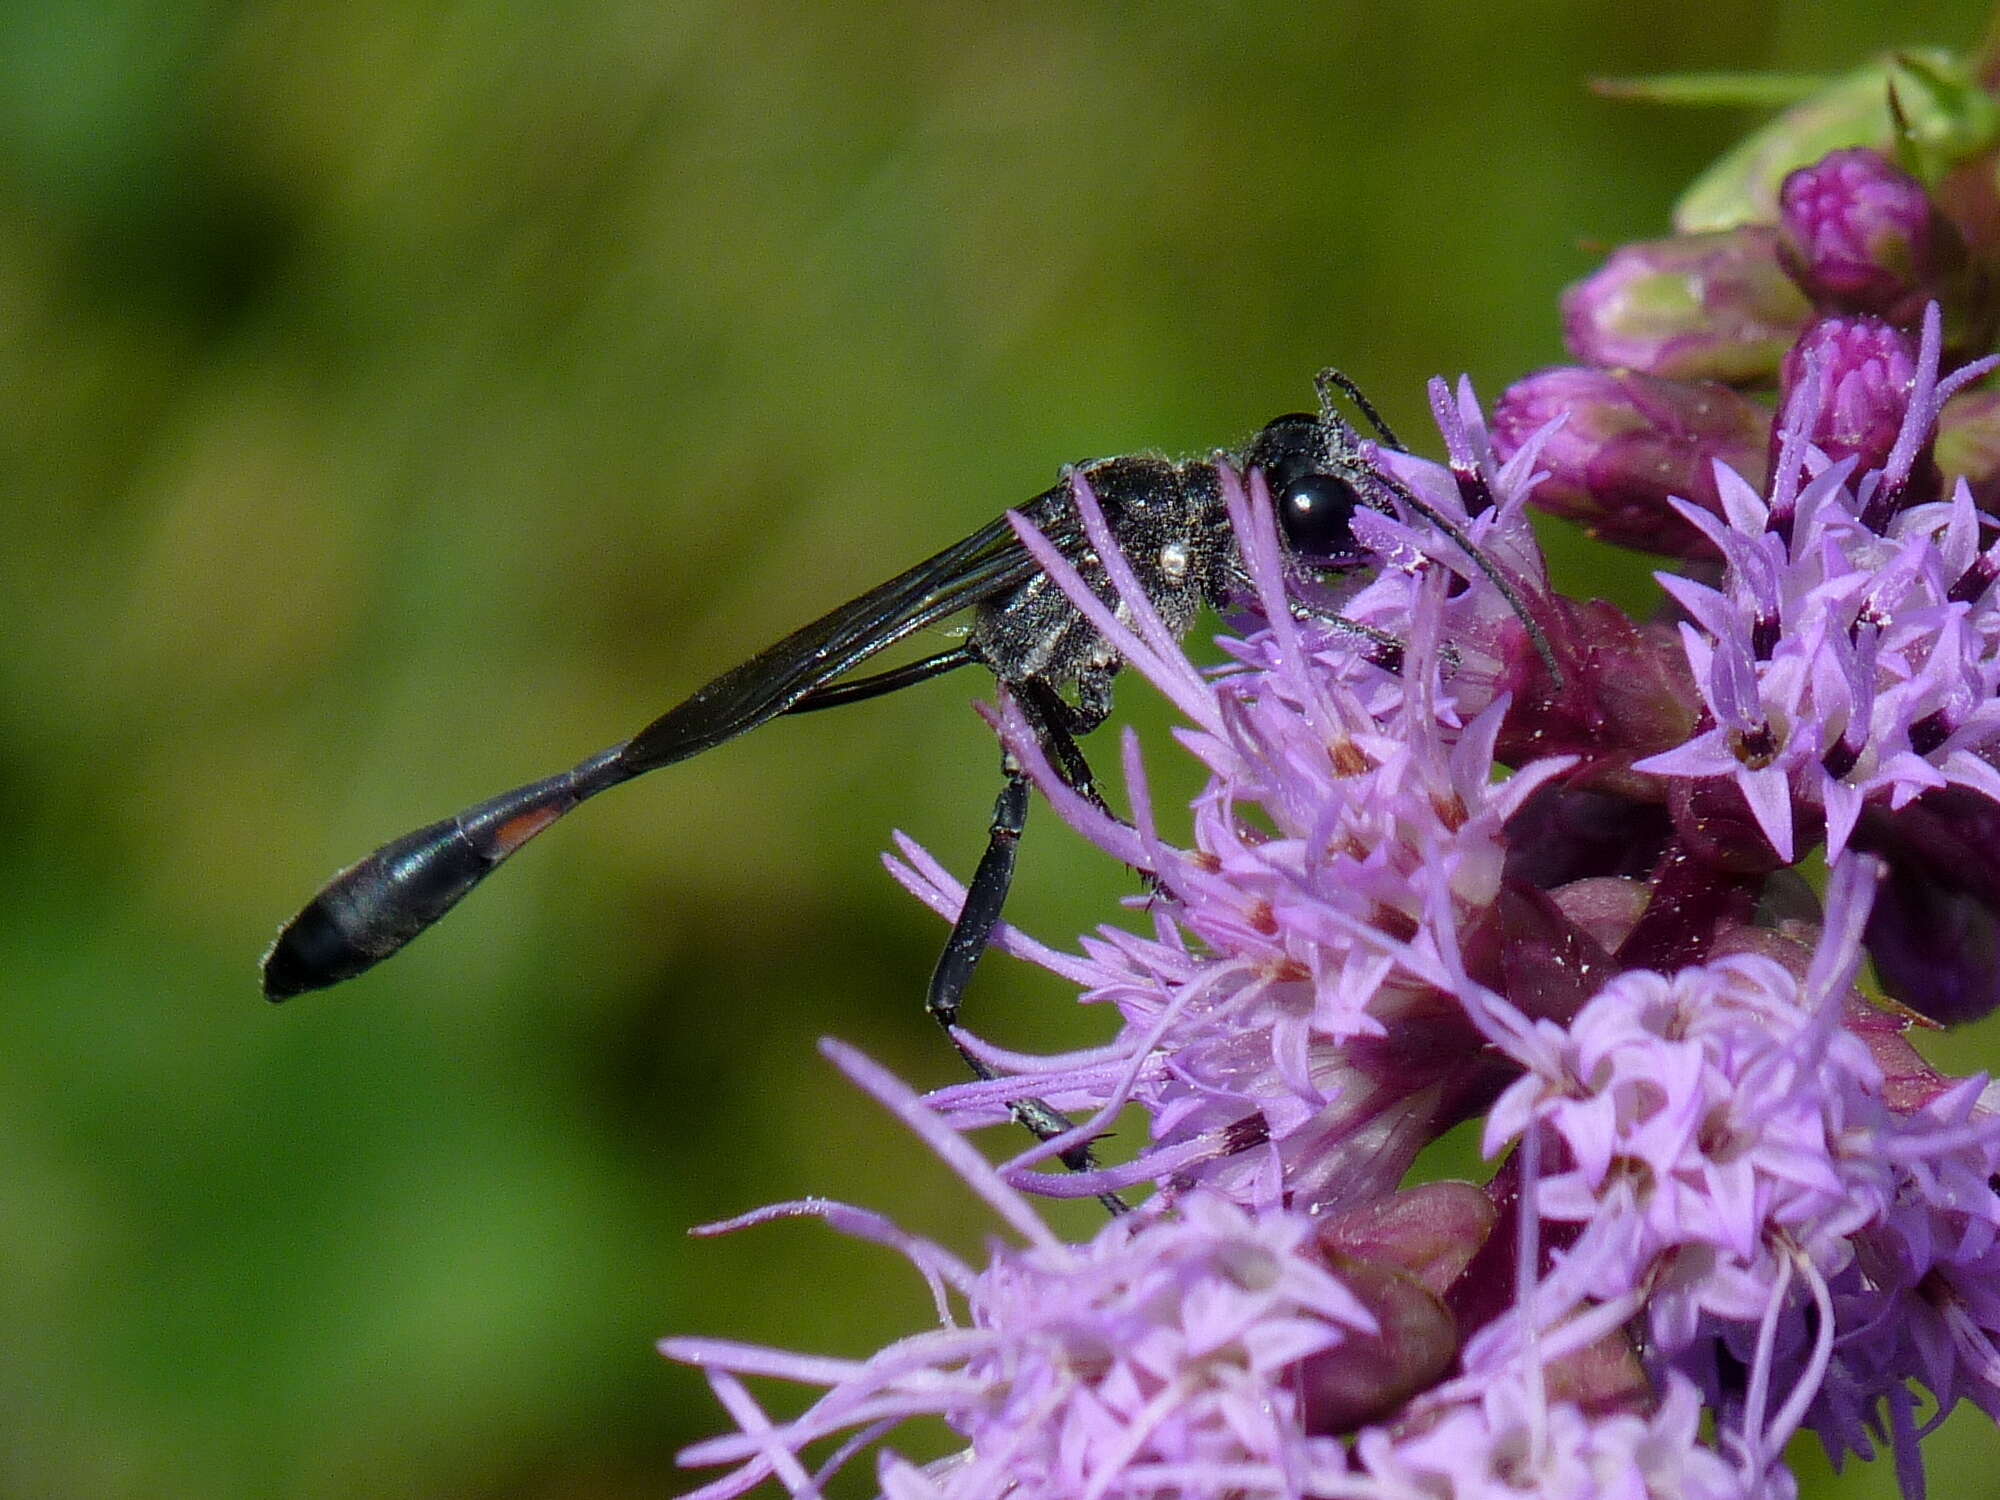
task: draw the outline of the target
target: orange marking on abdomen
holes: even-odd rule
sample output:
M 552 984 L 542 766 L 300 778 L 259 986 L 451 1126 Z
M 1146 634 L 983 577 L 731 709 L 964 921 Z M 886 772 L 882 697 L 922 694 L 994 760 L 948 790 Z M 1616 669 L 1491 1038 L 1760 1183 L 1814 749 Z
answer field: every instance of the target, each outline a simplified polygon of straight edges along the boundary
M 562 815 L 562 809 L 544 808 L 523 812 L 498 827 L 495 841 L 502 856 L 510 854 L 549 826 Z

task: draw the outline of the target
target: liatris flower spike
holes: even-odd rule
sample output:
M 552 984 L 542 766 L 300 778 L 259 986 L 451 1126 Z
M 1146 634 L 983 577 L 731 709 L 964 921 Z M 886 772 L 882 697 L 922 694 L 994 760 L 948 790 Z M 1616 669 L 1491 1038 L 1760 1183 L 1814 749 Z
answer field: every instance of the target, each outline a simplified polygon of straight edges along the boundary
M 1013 1235 L 970 1259 L 844 1205 L 782 1204 L 722 1227 L 807 1215 L 899 1251 L 932 1285 L 938 1324 L 855 1361 L 678 1338 L 665 1351 L 703 1370 L 738 1428 L 683 1455 L 728 1471 L 697 1494 L 723 1500 L 772 1479 L 801 1497 L 913 1415 L 943 1418 L 943 1446 L 878 1457 L 882 1494 L 943 1500 L 1307 1496 L 1337 1500 L 1794 1495 L 1786 1445 L 1809 1431 L 1836 1462 L 1890 1452 L 1905 1495 L 1924 1494 L 1924 1438 L 1960 1403 L 2000 1417 L 2000 1091 L 1926 1062 L 1919 1033 L 2000 1007 L 2000 525 L 1981 503 L 2000 483 L 1989 295 L 2000 236 L 1968 209 L 1959 175 L 1999 159 L 2000 117 L 1959 104 L 1951 149 L 1903 150 L 1891 108 L 1790 116 L 1846 132 L 1775 172 L 1786 136 L 1761 137 L 1741 218 L 1619 253 L 1564 301 L 1575 367 L 1532 374 L 1502 395 L 1490 425 L 1469 384 L 1431 386 L 1441 463 L 1371 444 L 1360 453 L 1401 505 L 1353 519 L 1369 567 L 1342 586 L 1286 558 L 1263 474 L 1217 466 L 1237 551 L 1223 667 L 1197 669 L 1115 557 L 1102 596 L 1024 522 L 1021 538 L 1056 585 L 1186 719 L 1176 741 L 1207 778 L 1186 816 L 1155 803 L 1137 736 L 1122 741 L 1122 816 L 1055 774 L 1015 704 L 989 713 L 1003 744 L 1069 824 L 1146 883 L 1135 924 L 1104 926 L 1069 952 L 1002 925 L 994 946 L 1049 969 L 1108 1015 L 1097 1045 L 1045 1056 L 956 1033 L 985 1076 L 917 1097 L 859 1056 L 832 1048 L 839 1066 L 949 1162 Z M 1526 519 L 1534 506 L 1676 563 L 1646 619 L 1566 594 Z M 1075 1124 L 991 1167 L 965 1139 L 1032 1099 Z M 1080 1244 L 1061 1241 L 1029 1206 L 1027 1194 L 1134 1202 Z M 1410 1183 L 1441 1135 L 1476 1121 L 1487 1181 Z M 950 919 L 965 888 L 921 847 L 901 839 L 891 871 Z M 757 1376 L 821 1391 L 797 1416 L 770 1415 L 748 1390 Z M 1068 1173 L 1050 1163 L 1088 1143 L 1103 1164 Z M 1079 481 L 1076 510 L 1101 537 L 1097 498 Z

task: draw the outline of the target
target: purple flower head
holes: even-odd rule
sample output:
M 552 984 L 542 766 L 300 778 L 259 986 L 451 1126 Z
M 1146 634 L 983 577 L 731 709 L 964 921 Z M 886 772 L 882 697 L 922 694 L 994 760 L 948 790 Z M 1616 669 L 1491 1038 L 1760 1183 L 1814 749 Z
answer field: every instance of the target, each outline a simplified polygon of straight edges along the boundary
M 1755 1325 L 1795 1260 L 1822 1281 L 1844 1268 L 1852 1253 L 1846 1237 L 1886 1212 L 1892 1186 L 1887 1163 L 1858 1148 L 1887 1115 L 1880 1098 L 1882 1078 L 1867 1045 L 1840 1025 L 1858 958 L 1875 869 L 1850 861 L 1835 884 L 1814 970 L 1802 977 L 1770 957 L 1737 954 L 1667 975 L 1632 969 L 1608 983 L 1565 1028 L 1510 1019 L 1494 1035 L 1527 1069 L 1487 1117 L 1486 1146 L 1490 1156 L 1537 1128 L 1557 1144 L 1559 1166 L 1535 1183 L 1534 1211 L 1551 1220 L 1596 1226 L 1617 1217 L 1622 1279 L 1637 1285 L 1654 1265 L 1670 1266 L 1650 1305 L 1655 1342 L 1670 1353 L 1687 1347 L 1704 1317 Z
M 1811 1426 L 1836 1458 L 1848 1450 L 1870 1456 L 1873 1413 L 1891 1411 L 1894 1444 L 1914 1461 L 1913 1381 L 1921 1381 L 1946 1409 L 1959 1398 L 2000 1410 L 2000 1305 L 1986 1278 L 2000 1262 L 2000 1115 L 1984 1104 L 1981 1079 L 1928 1091 L 1921 1106 L 1900 1108 L 1864 1030 L 1884 1026 L 1851 993 L 1879 865 L 1852 858 L 1836 866 L 1814 958 L 1804 971 L 1759 955 L 1732 955 L 1667 976 L 1630 970 L 1606 986 L 1567 1027 L 1531 1023 L 1496 1001 L 1487 1005 L 1488 1033 L 1526 1069 L 1487 1119 L 1489 1154 L 1516 1142 L 1555 1169 L 1529 1172 L 1531 1214 L 1578 1226 L 1549 1275 L 1466 1347 L 1466 1369 L 1502 1368 L 1631 1317 L 1641 1287 L 1654 1360 L 1694 1379 L 1726 1422 L 1746 1474 L 1762 1473 L 1800 1426 Z
M 1771 423 L 1767 411 L 1728 387 L 1712 382 L 1679 382 L 1631 372 L 1566 367 L 1542 371 L 1512 385 L 1495 405 L 1492 426 L 1496 451 L 1508 459 L 1560 417 L 1561 422 L 1541 445 L 1540 465 L 1547 473 L 1532 493 L 1535 507 L 1580 524 L 1592 535 L 1614 544 L 1678 557 L 1713 556 L 1708 541 L 1670 506 L 1676 497 L 1719 513 L 1714 467 L 1719 462 L 1743 475 L 1762 476 Z
M 922 1135 L 1026 1243 L 994 1246 L 981 1269 L 864 1211 L 822 1201 L 777 1206 L 709 1231 L 805 1215 L 901 1251 L 932 1286 L 939 1327 L 895 1342 L 865 1361 L 828 1359 L 693 1337 L 665 1341 L 663 1353 L 703 1369 L 740 1431 L 693 1445 L 680 1456 L 686 1466 L 730 1465 L 730 1473 L 694 1493 L 705 1500 L 741 1495 L 772 1476 L 795 1495 L 816 1495 L 827 1476 L 906 1419 L 940 1416 L 966 1446 L 919 1470 L 891 1452 L 882 1457 L 884 1491 L 978 1500 L 997 1497 L 1294 1495 L 1315 1490 L 1346 1466 L 1337 1443 L 1307 1426 L 1315 1385 L 1309 1368 L 1383 1325 L 1330 1267 L 1319 1247 L 1322 1225 L 1283 1209 L 1256 1213 L 1208 1193 L 1183 1194 L 1168 1210 L 1116 1217 L 1084 1245 L 1058 1241 L 1030 1208 L 901 1084 L 850 1049 L 826 1044 L 843 1071 Z M 742 1384 L 742 1376 L 773 1377 L 826 1389 L 801 1415 L 786 1421 L 768 1417 Z M 805 1449 L 846 1435 L 815 1474 L 804 1468 Z
M 1834 1453 L 1867 1452 L 1873 1412 L 1887 1407 L 1905 1476 L 1917 1473 L 1914 1381 L 1950 1402 L 2000 1405 L 2000 1304 L 1981 1277 L 2000 1261 L 2000 1196 L 1994 1192 L 2000 1122 L 1978 1079 L 1954 1083 L 1931 1073 L 1893 1039 L 1902 1027 L 1852 995 L 1879 866 L 1852 858 L 1836 864 L 1823 925 L 1797 948 L 1737 953 L 1669 976 L 1628 969 L 1564 1022 L 1529 1017 L 1461 970 L 1453 988 L 1490 1041 L 1524 1070 L 1487 1117 L 1489 1155 L 1516 1143 L 1526 1158 L 1516 1269 L 1550 1264 L 1535 1253 L 1542 1218 L 1571 1229 L 1548 1240 L 1554 1265 L 1466 1345 L 1463 1377 L 1430 1391 L 1412 1411 L 1462 1399 L 1509 1372 L 1542 1370 L 1544 1382 L 1643 1311 L 1656 1358 L 1694 1378 L 1719 1416 L 1750 1494 L 1759 1475 L 1788 1484 L 1775 1462 L 1789 1436 L 1810 1424 Z
M 1895 322 L 1915 322 L 1926 300 L 1941 294 L 1946 280 L 1964 261 L 1963 247 L 1949 222 L 1936 210 L 1922 184 L 1871 149 L 1855 148 L 1836 151 L 1786 177 L 1780 193 L 1779 260 L 1819 306 L 1844 312 L 1874 314 Z
M 1938 381 L 1939 317 L 1932 307 L 1895 442 L 1880 467 L 1861 471 L 1855 458 L 1832 462 L 1810 442 L 1812 432 L 1833 421 L 1824 363 L 1811 362 L 1787 404 L 1769 494 L 1761 496 L 1733 472 L 1717 470 L 1724 516 L 1681 506 L 1727 560 L 1719 588 L 1662 574 L 1661 583 L 1688 614 L 1682 641 L 1710 723 L 1684 746 L 1637 762 L 1636 769 L 1667 777 L 1725 778 L 1736 786 L 1780 862 L 1797 858 L 1801 815 L 1824 820 L 1829 857 L 1838 859 L 1865 804 L 1901 808 L 1926 791 L 1953 784 L 2000 798 L 2000 776 L 1980 753 L 2000 742 L 2000 605 L 1990 587 L 1994 566 L 1980 546 L 1978 514 L 1962 484 L 1949 502 L 1910 505 L 1911 475 L 1929 439 L 1939 406 L 1959 385 L 1985 371 L 1983 362 Z
M 1616 250 L 1599 270 L 1563 293 L 1562 312 L 1566 346 L 1581 362 L 1610 369 L 1629 369 L 1664 378 L 1742 383 L 1768 377 L 1811 311 L 1808 301 L 1778 263 L 1774 229 L 1747 227 L 1628 245 Z

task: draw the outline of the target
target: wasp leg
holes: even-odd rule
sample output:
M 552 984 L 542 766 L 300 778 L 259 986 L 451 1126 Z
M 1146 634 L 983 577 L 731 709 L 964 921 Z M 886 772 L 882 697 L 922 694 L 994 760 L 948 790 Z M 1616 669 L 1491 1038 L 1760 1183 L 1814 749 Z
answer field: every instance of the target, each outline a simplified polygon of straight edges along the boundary
M 1074 706 L 1047 685 L 1034 680 L 1024 685 L 1017 696 L 1038 742 L 1066 785 L 1111 817 L 1094 780 L 1094 775 L 1075 740 L 1101 726 L 1109 716 L 1113 706 L 1109 673 L 1083 675 L 1077 684 L 1078 701 Z
M 957 1024 L 964 993 L 999 921 L 1012 881 L 1020 839 L 1025 826 L 1031 785 L 1010 755 L 1003 766 L 1006 782 L 996 801 L 989 829 L 987 847 L 967 888 L 964 903 L 930 979 L 926 1009 L 948 1032 Z M 958 1044 L 970 1067 L 982 1078 L 992 1078 L 992 1071 Z
M 968 649 L 959 646 L 898 668 L 865 677 L 845 679 L 814 689 L 784 711 L 789 714 L 799 714 L 852 703 L 887 694 L 977 662 L 978 658 Z
M 965 992 L 999 922 L 1011 885 L 1029 804 L 1030 782 L 1014 755 L 1006 751 L 1001 765 L 1006 781 L 995 803 L 986 848 L 968 886 L 962 908 L 932 974 L 926 998 L 927 1011 L 945 1030 L 976 1077 L 989 1080 L 996 1075 L 954 1034 Z M 1062 701 L 1031 683 L 1016 697 L 1040 744 L 1066 783 L 1081 794 L 1098 801 L 1090 770 L 1068 729 L 1048 709 L 1049 700 Z M 1074 1122 L 1041 1099 L 1025 1098 L 1010 1105 L 1014 1117 L 1042 1142 L 1070 1131 Z M 1097 1165 L 1092 1151 L 1087 1143 L 1061 1152 L 1060 1160 L 1072 1171 L 1091 1171 Z M 1124 1213 L 1129 1206 L 1115 1194 L 1098 1195 L 1110 1213 Z

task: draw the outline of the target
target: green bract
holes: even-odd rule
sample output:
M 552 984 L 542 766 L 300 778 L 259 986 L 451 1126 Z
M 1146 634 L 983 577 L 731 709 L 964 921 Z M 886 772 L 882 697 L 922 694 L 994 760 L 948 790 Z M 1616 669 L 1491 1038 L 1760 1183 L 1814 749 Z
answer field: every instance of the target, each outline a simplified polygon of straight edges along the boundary
M 1724 154 L 1683 193 L 1672 214 L 1675 229 L 1686 234 L 1776 221 L 1778 188 L 1789 173 L 1843 147 L 1869 146 L 1882 150 L 1926 184 L 1933 184 L 1951 167 L 1991 147 L 2000 136 L 2000 107 L 1979 86 L 1968 61 L 1942 49 L 1894 53 L 1818 87 Z M 1803 80 L 1787 76 L 1714 74 L 1633 81 L 1611 89 L 1621 96 L 1690 104 L 1765 105 L 1798 91 Z

